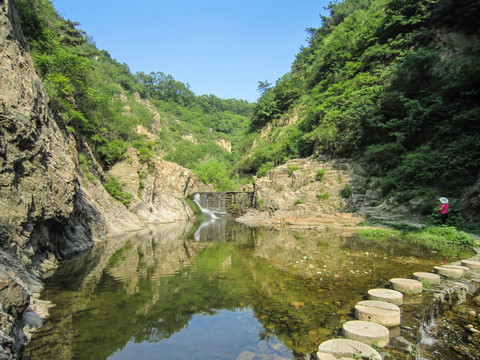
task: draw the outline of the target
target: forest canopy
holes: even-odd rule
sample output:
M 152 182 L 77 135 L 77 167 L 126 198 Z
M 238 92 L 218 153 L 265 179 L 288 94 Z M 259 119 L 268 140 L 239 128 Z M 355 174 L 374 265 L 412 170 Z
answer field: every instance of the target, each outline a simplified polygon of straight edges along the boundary
M 480 55 L 479 23 L 476 19 L 480 13 L 480 1 L 420 0 L 346 0 L 329 4 L 330 16 L 322 18 L 322 27 L 309 29 L 309 43 L 298 53 L 290 73 L 286 74 L 267 90 L 253 107 L 250 131 L 257 131 L 270 124 L 270 141 L 265 140 L 238 163 L 239 172 L 263 174 L 265 163 L 278 163 L 293 158 L 323 154 L 335 157 L 352 157 L 364 161 L 371 175 L 379 177 L 385 195 L 393 191 L 404 200 L 443 190 L 456 197 L 478 179 L 480 168 Z M 285 129 L 283 120 L 298 116 L 298 121 Z

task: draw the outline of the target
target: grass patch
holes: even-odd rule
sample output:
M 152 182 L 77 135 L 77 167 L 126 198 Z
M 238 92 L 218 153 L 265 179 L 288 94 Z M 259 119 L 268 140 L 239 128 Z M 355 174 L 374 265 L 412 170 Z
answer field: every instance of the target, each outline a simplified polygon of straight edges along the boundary
M 186 202 L 190 205 L 194 212 L 194 214 L 198 217 L 204 216 L 200 208 L 196 202 L 189 198 L 186 198 Z
M 462 231 L 457 230 L 455 227 L 435 226 L 433 227 L 429 227 L 416 233 L 412 233 L 411 237 L 412 236 L 416 239 L 425 244 L 430 244 L 430 246 L 435 247 L 449 246 L 458 247 L 472 247 L 476 245 L 475 239 L 469 236 L 469 235 Z
M 366 230 L 362 230 L 357 234 L 363 238 L 370 240 L 380 241 L 384 241 L 396 238 L 400 236 L 401 236 L 401 232 L 399 231 L 387 229 L 364 229 Z
M 454 227 L 437 226 L 434 226 L 419 230 L 418 229 L 406 231 L 387 229 L 367 229 L 359 231 L 358 235 L 362 238 L 382 242 L 391 240 L 398 242 L 404 242 L 417 245 L 430 251 L 435 251 L 445 255 L 456 256 L 470 251 L 476 244 L 476 240 L 464 232 L 458 230 Z

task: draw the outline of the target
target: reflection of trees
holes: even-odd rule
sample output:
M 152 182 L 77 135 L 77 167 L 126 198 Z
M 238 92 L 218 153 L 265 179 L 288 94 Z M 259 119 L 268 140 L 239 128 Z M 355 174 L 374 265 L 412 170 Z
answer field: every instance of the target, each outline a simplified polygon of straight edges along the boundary
M 50 282 L 55 285 L 46 292 L 46 296 L 57 306 L 51 310 L 52 319 L 35 336 L 25 354 L 26 358 L 43 358 L 64 353 L 66 358 L 87 358 L 105 358 L 125 346 L 127 342 L 157 341 L 169 337 L 186 326 L 195 313 L 211 314 L 220 309 L 234 310 L 243 301 L 241 295 L 235 298 L 230 295 L 228 289 L 230 285 L 226 278 L 235 248 L 234 243 L 215 244 L 204 242 L 187 242 L 184 237 L 189 229 L 179 225 L 173 226 L 169 224 L 130 238 L 116 239 L 102 244 L 88 255 L 65 263 Z M 240 232 L 244 236 L 238 243 L 250 246 L 252 239 L 252 229 Z
M 218 236 L 220 242 L 185 240 L 191 224 L 170 224 L 133 236 L 115 239 L 104 243 L 82 258 L 65 263 L 51 281 L 45 296 L 57 305 L 51 312 L 53 317 L 34 338 L 26 353 L 26 358 L 49 358 L 104 359 L 122 348 L 129 342 L 155 342 L 168 338 L 185 327 L 195 314 L 212 314 L 221 309 L 233 310 L 250 306 L 265 330 L 258 337 L 263 338 L 274 335 L 298 354 L 312 353 L 320 342 L 328 338 L 340 326 L 342 317 L 348 319 L 353 304 L 361 298 L 367 289 L 378 284 L 384 273 L 378 270 L 391 265 L 390 259 L 351 256 L 345 249 L 352 248 L 351 238 L 325 233 L 304 233 L 250 228 L 239 224 L 229 225 L 220 222 L 217 229 L 206 229 L 207 236 Z M 321 281 L 319 276 L 305 276 L 295 267 L 298 263 L 322 269 Z M 368 267 L 375 262 L 377 270 L 367 276 L 352 278 L 350 271 L 363 274 L 365 263 Z M 411 273 L 413 269 L 404 266 L 401 271 Z M 306 255 L 313 257 L 307 262 L 303 260 Z

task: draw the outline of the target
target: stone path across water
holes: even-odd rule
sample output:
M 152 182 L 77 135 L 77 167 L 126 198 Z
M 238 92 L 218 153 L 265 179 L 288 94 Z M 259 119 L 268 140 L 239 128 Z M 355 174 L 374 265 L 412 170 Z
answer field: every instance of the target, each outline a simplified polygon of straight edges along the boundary
M 394 326 L 400 324 L 400 309 L 397 305 L 403 304 L 403 294 L 417 294 L 423 292 L 423 284 L 430 286 L 440 285 L 442 281 L 455 281 L 473 274 L 480 278 L 480 257 L 476 256 L 450 265 L 434 266 L 435 273 L 423 272 L 417 272 L 412 275 L 416 279 L 394 278 L 389 281 L 394 290 L 386 289 L 372 289 L 368 291 L 368 295 L 371 300 L 358 302 L 355 308 L 355 313 L 358 320 L 345 323 L 342 329 L 345 339 L 335 339 L 326 341 L 320 344 L 317 354 L 317 360 L 351 359 L 361 357 L 376 359 L 382 359 L 380 354 L 373 347 L 379 348 L 387 346 L 391 335 L 387 327 Z M 436 295 L 435 300 L 442 297 L 441 293 Z M 480 248 L 474 249 L 479 254 Z M 398 324 L 397 323 L 397 308 L 398 310 Z

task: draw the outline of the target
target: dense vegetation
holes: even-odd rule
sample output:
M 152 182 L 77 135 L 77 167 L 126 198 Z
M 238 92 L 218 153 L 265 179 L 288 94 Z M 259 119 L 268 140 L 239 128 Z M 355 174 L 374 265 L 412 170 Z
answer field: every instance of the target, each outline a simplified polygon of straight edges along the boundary
M 402 202 L 417 197 L 438 198 L 437 194 L 444 193 L 456 198 L 477 179 L 480 168 L 480 95 L 480 49 L 478 16 L 480 12 L 480 1 L 424 0 L 346 0 L 329 4 L 330 17 L 323 17 L 323 26 L 309 30 L 309 44 L 299 52 L 290 72 L 279 79 L 274 86 L 262 83 L 263 95 L 253 109 L 250 131 L 257 132 L 268 124 L 271 130 L 238 165 L 239 172 L 262 174 L 276 164 L 292 158 L 322 154 L 357 158 L 369 165 L 370 176 L 378 176 L 385 195 L 394 192 Z
M 231 154 L 218 144 L 221 139 L 236 144 L 246 129 L 251 106 L 247 101 L 232 99 L 220 99 L 213 95 L 196 96 L 188 86 L 161 72 L 132 74 L 126 64 L 122 64 L 111 58 L 107 51 L 98 49 L 90 38 L 78 28 L 79 24 L 61 18 L 48 0 L 18 0 L 22 26 L 37 70 L 50 97 L 51 106 L 63 113 L 68 131 L 87 141 L 104 167 L 108 168 L 123 158 L 127 147 L 138 148 L 141 161 L 149 162 L 154 154 L 160 154 L 167 160 L 176 162 L 195 171 L 206 181 L 214 184 L 219 190 L 237 186 L 233 172 L 236 149 L 234 144 Z M 140 126 L 157 136 L 147 136 L 136 129 Z
M 455 200 L 477 179 L 480 170 L 480 111 L 479 99 L 480 79 L 479 0 L 354 0 L 334 1 L 329 4 L 330 16 L 323 16 L 321 27 L 308 29 L 308 46 L 302 47 L 289 73 L 277 80 L 275 85 L 258 82 L 262 95 L 255 105 L 236 99 L 224 100 L 212 95 L 197 96 L 184 84 L 161 72 L 131 74 L 127 65 L 118 63 L 104 50 L 98 50 L 93 42 L 73 22 L 60 18 L 48 0 L 19 0 L 22 25 L 37 68 L 51 98 L 51 104 L 64 114 L 68 130 L 87 141 L 106 168 L 123 158 L 127 146 L 139 149 L 141 160 L 147 162 L 156 154 L 194 170 L 207 182 L 214 183 L 218 190 L 234 188 L 244 176 L 262 176 L 276 165 L 293 158 L 322 155 L 355 158 L 365 163 L 371 176 L 376 176 L 385 196 L 393 193 L 400 202 L 416 198 L 429 198 L 435 201 L 441 193 Z M 220 139 L 232 142 L 232 154 L 217 144 Z M 158 136 L 154 138 L 137 133 L 139 125 Z M 425 212 L 430 212 L 434 204 L 427 204 Z

